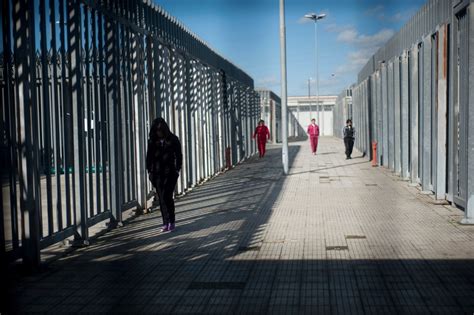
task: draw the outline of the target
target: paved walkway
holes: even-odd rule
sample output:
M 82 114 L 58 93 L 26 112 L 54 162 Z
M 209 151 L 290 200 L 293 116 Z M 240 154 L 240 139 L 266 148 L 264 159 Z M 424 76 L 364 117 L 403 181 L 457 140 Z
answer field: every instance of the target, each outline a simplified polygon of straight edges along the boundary
M 193 313 L 339 313 L 343 314 L 420 313 L 474 313 L 474 227 L 457 225 L 462 212 L 449 206 L 438 205 L 384 169 L 372 168 L 366 160 L 357 156 L 351 160 L 344 160 L 342 142 L 333 138 L 322 138 L 317 156 L 311 156 L 307 143 L 295 143 L 290 146 L 291 174 L 285 177 L 281 175 L 280 150 L 275 146 L 263 160 L 253 158 L 203 185 L 178 201 L 177 231 L 166 234 L 159 234 L 160 219 L 157 213 L 141 216 L 122 227 L 101 237 L 89 247 L 79 250 L 51 264 L 48 271 L 18 283 L 14 293 L 16 306 L 21 312 L 74 312 Z

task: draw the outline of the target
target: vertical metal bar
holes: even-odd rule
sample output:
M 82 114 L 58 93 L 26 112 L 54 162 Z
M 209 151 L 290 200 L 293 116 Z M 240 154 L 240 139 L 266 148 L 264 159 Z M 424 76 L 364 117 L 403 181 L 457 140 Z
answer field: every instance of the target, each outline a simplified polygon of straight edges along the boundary
M 162 101 L 161 95 L 162 97 L 162 87 L 163 81 L 161 78 L 161 73 L 160 69 L 162 64 L 160 61 L 160 51 L 159 46 L 160 46 L 159 42 L 155 40 L 153 43 L 153 59 L 154 67 L 153 65 L 154 71 L 154 86 L 155 100 L 153 104 L 154 111 L 155 115 L 151 117 L 153 118 L 162 117 L 161 107 Z
M 388 141 L 389 135 L 388 128 L 389 130 L 388 113 L 388 68 L 384 62 L 381 67 L 381 73 L 382 95 L 382 114 L 383 112 L 382 119 L 383 123 L 382 134 L 383 141 L 382 145 L 383 145 L 382 165 L 388 167 L 389 146 Z
M 73 177 L 74 183 L 74 204 L 76 231 L 75 238 L 75 244 L 80 245 L 88 245 L 87 209 L 87 202 L 85 176 L 85 164 L 86 158 L 85 154 L 84 131 L 84 107 L 82 81 L 82 36 L 81 32 L 82 28 L 82 22 L 81 5 L 79 0 L 74 0 L 68 3 L 68 32 L 70 59 L 70 82 L 72 111 L 74 155 L 75 156 Z
M 180 124 L 180 140 L 182 148 L 183 156 L 183 163 L 181 171 L 180 181 L 182 184 L 182 190 L 183 194 L 188 188 L 187 179 L 187 167 L 186 163 L 188 151 L 186 147 L 187 135 L 187 126 L 186 122 L 187 112 L 187 86 L 186 82 L 187 70 L 186 66 L 187 61 L 185 56 L 181 59 L 180 66 L 180 116 L 179 120 Z
M 123 188 L 123 198 L 122 202 L 126 203 L 132 199 L 134 185 L 132 173 L 133 165 L 133 158 L 134 150 L 129 148 L 133 147 L 131 135 L 134 131 L 126 126 L 126 122 L 131 121 L 130 108 L 133 107 L 133 94 L 134 90 L 133 81 L 134 71 L 133 64 L 133 59 L 134 35 L 128 28 L 121 25 L 117 25 L 117 52 L 121 61 L 118 67 L 119 78 L 117 82 L 117 92 L 122 101 L 120 105 L 116 110 L 120 113 L 120 119 L 116 122 L 119 124 L 123 138 L 118 139 L 121 143 L 121 154 L 123 160 L 121 164 L 122 172 L 122 180 L 120 184 Z M 131 6 L 129 14 L 131 21 L 135 15 Z
M 123 78 L 119 83 L 122 100 L 120 123 L 121 126 L 120 131 L 124 136 L 121 146 L 121 150 L 123 158 L 122 162 L 123 174 L 122 184 L 124 187 L 124 204 L 128 203 L 134 200 L 138 202 L 136 194 L 138 189 L 136 166 L 137 146 L 137 131 L 135 110 L 138 102 L 140 102 L 139 97 L 140 93 L 139 70 L 138 65 L 140 61 L 139 58 L 140 45 L 139 40 L 140 34 L 123 25 L 119 25 L 121 42 L 119 44 L 119 49 L 122 54 L 123 63 L 121 66 L 121 73 L 120 78 Z M 133 11 L 132 16 L 132 20 L 139 24 L 139 2 L 135 1 L 132 7 Z M 138 213 L 141 213 L 142 208 L 140 204 L 137 209 Z
M 436 176 L 436 199 L 446 199 L 446 175 L 447 171 L 446 167 L 447 131 L 448 126 L 447 121 L 447 76 L 448 66 L 447 62 L 448 57 L 447 52 L 448 49 L 447 44 L 447 25 L 443 25 L 439 28 L 438 35 L 438 72 L 437 76 L 438 80 L 437 87 L 438 87 L 437 94 L 437 126 L 436 130 L 438 143 L 437 144 L 436 161 L 437 159 Z
M 108 133 L 110 121 L 107 109 L 107 87 L 105 81 L 105 76 L 106 54 L 105 56 L 106 42 L 104 32 L 105 22 L 103 14 L 99 12 L 98 17 L 98 47 L 99 69 L 99 88 L 101 92 L 100 95 L 100 118 L 101 122 L 100 126 L 101 144 L 101 154 L 102 176 L 102 193 L 104 201 L 104 210 L 110 210 L 111 199 L 110 189 L 111 185 L 111 179 L 109 175 L 111 170 L 109 163 L 110 159 L 109 142 L 109 133 Z
M 6 248 L 5 237 L 9 238 L 7 233 L 11 232 L 12 247 L 10 251 L 15 252 L 18 247 L 17 215 L 16 190 L 17 164 L 16 153 L 17 149 L 16 134 L 14 126 L 16 119 L 13 96 L 13 85 L 12 83 L 13 71 L 11 44 L 11 28 L 12 24 L 10 16 L 11 10 L 10 1 L 3 1 L 1 5 L 2 15 L 0 18 L 2 23 L 3 59 L 3 78 L 5 86 L 3 93 L 2 106 L 5 106 L 5 114 L 8 119 L 5 119 L 5 123 L 1 131 L 5 133 L 5 138 L 7 144 L 7 155 L 5 153 L 6 165 L 0 168 L 2 172 L 0 175 L 4 175 L 8 176 L 8 188 L 3 188 L 9 190 L 5 201 L 3 192 L 1 200 L 0 237 L 1 246 L 0 257 L 1 261 L 6 263 Z M 5 222 L 4 217 L 7 212 L 10 212 L 10 222 Z
M 192 73 L 191 80 L 191 89 L 190 120 L 190 130 L 192 142 L 191 148 L 192 150 L 191 161 L 190 165 L 192 170 L 192 186 L 196 185 L 199 181 L 199 134 L 198 136 L 199 129 L 198 122 L 199 92 L 199 70 L 197 61 L 193 61 L 191 64 L 192 68 L 191 69 Z
M 39 242 L 41 229 L 40 222 L 41 199 L 38 157 L 39 159 L 38 116 L 38 103 L 36 87 L 36 70 L 35 37 L 36 33 L 32 31 L 35 27 L 35 3 L 31 1 L 17 1 L 13 9 L 13 20 L 14 52 L 16 56 L 22 56 L 22 58 L 15 58 L 16 100 L 18 116 L 18 136 L 21 152 L 19 159 L 19 182 L 21 194 L 20 200 L 22 228 L 23 261 L 30 267 L 35 268 L 40 263 L 39 250 Z
M 111 195 L 112 225 L 120 225 L 122 220 L 122 204 L 123 188 L 122 184 L 121 149 L 121 142 L 119 137 L 121 100 L 119 86 L 119 65 L 118 38 L 118 31 L 116 22 L 105 19 L 106 41 L 106 60 L 107 92 L 107 104 L 109 127 L 108 132 L 110 136 L 109 148 L 109 167 L 111 187 Z
M 44 120 L 44 148 L 45 156 L 43 162 L 43 167 L 46 174 L 46 195 L 47 217 L 47 231 L 48 235 L 52 235 L 54 231 L 53 208 L 53 204 L 51 170 L 52 167 L 51 162 L 51 122 L 49 90 L 49 84 L 48 57 L 47 36 L 48 32 L 47 31 L 46 6 L 45 1 L 40 1 L 40 15 L 39 13 L 41 33 L 40 35 L 41 51 L 41 69 L 42 105 L 44 112 L 43 118 Z M 40 228 L 43 224 L 43 218 L 40 218 Z M 58 172 L 55 173 L 59 176 Z
M 423 90 L 421 108 L 423 116 L 422 118 L 423 122 L 422 129 L 422 160 L 423 160 L 421 177 L 422 187 L 423 191 L 428 191 L 432 190 L 431 180 L 431 87 L 431 36 L 428 36 L 423 39 L 423 59 L 422 63 L 423 75 Z
M 454 168 L 455 177 L 454 181 L 455 189 L 454 202 L 459 205 L 465 208 L 467 204 L 467 151 L 467 135 L 465 131 L 467 120 L 467 115 L 466 110 L 469 99 L 468 85 L 467 67 L 462 67 L 461 65 L 468 63 L 468 38 L 467 34 L 468 30 L 468 24 L 467 11 L 462 11 L 455 17 L 457 36 L 455 36 L 456 42 L 456 60 L 458 61 L 456 65 L 455 87 L 455 136 L 454 143 L 456 147 L 455 149 Z
M 448 33 L 447 38 L 449 50 L 448 55 L 448 76 L 447 80 L 448 86 L 448 138 L 448 153 L 447 160 L 448 158 L 447 169 L 447 200 L 454 203 L 454 194 L 456 185 L 454 181 L 455 177 L 454 170 L 455 172 L 455 151 L 456 147 L 455 142 L 455 101 L 457 98 L 456 83 L 455 68 L 457 64 L 457 19 L 454 14 L 449 16 L 448 21 L 451 24 L 447 24 Z M 452 5 L 450 3 L 448 7 L 452 9 Z
M 102 138 L 101 125 L 102 115 L 99 95 L 104 93 L 101 87 L 99 78 L 98 41 L 99 43 L 97 28 L 97 23 L 98 19 L 96 10 L 91 12 L 92 27 L 91 36 L 92 40 L 91 44 L 92 50 L 92 80 L 93 84 L 92 88 L 93 94 L 93 105 L 94 116 L 93 114 L 94 138 L 95 142 L 94 147 L 94 156 L 93 154 L 95 169 L 95 189 L 96 207 L 97 213 L 101 213 L 104 208 L 104 203 L 105 195 L 102 194 L 101 187 L 101 175 L 103 172 L 103 165 L 101 159 L 101 152 L 100 139 Z
M 378 161 L 377 156 L 373 156 L 371 148 L 371 142 L 378 140 L 377 117 L 377 100 L 378 102 L 377 95 L 377 79 L 378 71 L 376 70 L 369 78 L 369 82 L 370 92 L 369 97 L 370 103 L 369 120 L 368 120 L 370 128 L 370 136 L 368 140 L 368 147 L 371 157 L 374 161 Z
M 213 173 L 212 164 L 213 157 L 212 146 L 212 121 L 211 112 L 212 108 L 211 81 L 211 69 L 208 67 L 206 67 L 206 121 L 207 137 L 206 141 L 207 145 L 206 144 L 207 158 L 206 157 L 207 165 L 207 172 L 206 177 L 210 177 Z
M 91 73 L 90 36 L 90 8 L 86 7 L 84 9 L 84 16 L 83 20 L 84 24 L 83 28 L 84 30 L 84 49 L 85 53 L 84 72 L 85 77 L 83 91 L 85 92 L 84 99 L 84 108 L 86 112 L 84 115 L 85 121 L 84 120 L 85 128 L 84 136 L 85 146 L 85 168 L 87 178 L 86 187 L 86 194 L 89 199 L 88 202 L 89 217 L 93 217 L 95 213 L 94 192 L 94 181 L 93 166 L 94 168 L 92 153 L 92 139 L 94 130 L 92 124 L 92 84 L 91 79 L 92 73 Z
M 4 55 L 10 55 L 10 48 L 8 45 L 5 49 L 5 42 L 10 40 L 5 37 L 10 37 L 9 33 L 5 34 L 4 32 L 6 15 L 10 15 L 10 12 L 6 10 L 10 5 L 1 3 L 0 6 L 0 34 L 2 39 L 1 43 L 2 51 L 2 56 L 0 60 L 0 100 L 1 104 L 0 117 L 0 133 L 4 136 L 0 142 L 0 149 L 2 153 L 0 156 L 0 160 L 2 163 L 0 166 L 0 175 L 2 179 L 2 191 L 0 195 L 0 267 L 2 270 L 0 273 L 3 277 L 3 271 L 7 270 L 6 253 L 6 230 L 10 230 L 5 225 L 5 218 L 8 218 L 7 212 L 11 209 L 8 209 L 11 202 L 5 192 L 11 189 L 11 187 L 3 184 L 6 182 L 4 178 L 10 178 L 9 170 L 11 169 L 12 165 L 9 155 L 12 145 L 9 141 L 8 121 L 15 118 L 10 116 L 9 103 L 9 86 L 5 84 L 7 80 L 8 71 L 6 69 L 11 66 L 7 61 L 7 57 Z M 1 294 L 5 294 L 7 292 L 5 284 L 0 290 Z M 5 194 L 6 199 L 4 202 L 4 195 Z
M 410 130 L 409 103 L 409 80 L 408 75 L 409 71 L 408 64 L 408 51 L 405 50 L 402 55 L 401 60 L 401 75 L 400 73 L 401 81 L 401 177 L 404 179 L 408 179 L 409 175 L 409 136 Z
M 418 78 L 419 75 L 418 70 L 418 44 L 414 44 L 410 50 L 409 61 L 409 76 L 410 110 L 410 177 L 411 183 L 415 184 L 418 180 L 418 172 L 419 167 L 418 163 L 419 155 L 419 132 L 418 134 L 419 129 L 418 125 L 419 121 L 419 106 L 418 102 L 419 98 L 418 93 L 418 85 L 419 87 Z
M 438 42 L 439 36 L 437 32 L 431 36 L 431 40 L 432 44 L 431 49 L 431 102 L 430 106 L 431 110 L 431 129 L 430 133 L 431 149 L 431 163 L 430 182 L 432 187 L 432 191 L 436 193 L 437 189 L 437 171 L 437 155 L 438 147 L 437 130 L 438 114 L 437 110 L 438 106 L 438 97 L 437 93 L 438 87 Z
M 394 123 L 394 159 L 394 171 L 399 174 L 401 173 L 401 102 L 400 95 L 401 97 L 400 85 L 401 81 L 400 76 L 400 57 L 397 56 L 394 61 Z
M 469 125 L 466 126 L 467 150 L 466 162 L 467 168 L 466 177 L 467 175 L 466 190 L 466 204 L 464 217 L 460 223 L 467 224 L 474 224 L 474 129 L 471 125 L 474 121 L 474 110 L 472 105 L 474 101 L 474 33 L 472 30 L 474 23 L 474 4 L 471 2 L 467 10 L 466 25 L 469 25 L 469 31 L 464 32 L 467 49 L 466 53 L 468 54 L 464 60 L 468 63 L 464 64 L 465 70 L 463 71 L 467 71 L 469 86 L 467 95 L 468 99 L 464 105 L 466 106 L 466 116 Z M 467 104 L 471 104 L 468 108 Z
M 143 157 L 146 155 L 146 146 L 145 113 L 145 109 L 144 105 L 145 99 L 143 93 L 143 85 L 145 82 L 145 74 L 143 70 L 144 63 L 145 61 L 143 57 L 144 50 L 143 47 L 143 37 L 137 34 L 135 39 L 138 39 L 138 44 L 136 40 L 134 45 L 137 45 L 138 51 L 132 56 L 134 59 L 133 63 L 135 70 L 133 71 L 134 75 L 134 84 L 136 91 L 135 93 L 133 107 L 135 111 L 135 129 L 136 141 L 135 145 L 136 149 L 136 169 L 132 170 L 137 173 L 138 195 L 137 194 L 138 202 L 138 208 L 145 211 L 147 207 L 147 194 L 146 183 L 147 179 L 145 162 Z
M 186 169 L 186 173 L 185 173 L 187 185 L 190 188 L 193 184 L 193 165 L 192 161 L 194 156 L 193 157 L 192 126 L 191 122 L 192 116 L 192 103 L 193 99 L 192 92 L 193 94 L 192 76 L 193 74 L 191 61 L 188 56 L 185 61 L 185 98 L 185 106 L 186 138 L 186 142 L 183 141 L 184 146 L 186 151 L 186 158 L 184 162 Z
M 382 92 L 382 87 L 381 72 L 380 67 L 377 72 L 376 81 L 376 97 L 377 115 L 376 119 L 377 119 L 376 127 L 377 133 L 377 137 L 376 139 L 378 144 L 377 155 L 377 164 L 382 166 L 383 146 L 383 115 Z
M 394 93 L 394 72 L 393 70 L 394 66 L 391 60 L 388 65 L 388 81 L 387 79 L 388 85 L 388 147 L 389 145 L 388 165 L 391 170 L 394 170 L 395 162 L 394 164 L 395 148 L 395 125 L 394 127 L 395 120 L 395 116 Z
M 147 46 L 147 69 L 148 91 L 148 114 L 147 118 L 144 123 L 145 123 L 147 128 L 144 137 L 145 145 L 147 146 L 147 133 L 149 133 L 150 127 L 153 119 L 157 118 L 158 106 L 157 106 L 159 95 L 159 86 L 160 82 L 159 73 L 157 70 L 157 64 L 156 60 L 158 53 L 158 43 L 155 39 L 156 35 L 155 22 L 154 18 L 156 15 L 156 7 L 153 7 L 153 9 L 150 13 L 150 17 L 153 28 L 153 34 L 146 36 Z M 146 189 L 146 193 L 150 192 L 151 188 L 150 182 L 145 178 Z M 145 210 L 149 207 L 146 199 Z M 144 149 L 147 150 L 147 147 Z
M 64 165 L 61 156 L 61 130 L 63 127 L 61 124 L 61 108 L 63 104 L 60 103 L 58 92 L 59 85 L 58 80 L 58 54 L 56 42 L 57 42 L 56 23 L 56 0 L 50 0 L 49 7 L 50 12 L 51 40 L 50 45 L 52 53 L 52 75 L 51 86 L 52 84 L 54 114 L 53 118 L 54 122 L 53 124 L 55 141 L 54 142 L 54 165 L 56 172 L 55 181 L 56 189 L 56 209 L 57 225 L 59 231 L 63 229 L 63 211 L 62 182 L 62 174 L 64 170 Z
M 206 100 L 207 91 L 206 66 L 201 64 L 200 79 L 200 94 L 199 113 L 200 137 L 200 162 L 201 172 L 200 179 L 202 180 L 207 177 L 207 166 L 208 168 L 207 159 L 207 120 L 206 116 L 207 108 L 207 98 Z
M 424 91 L 423 84 L 423 77 L 424 73 L 423 64 L 423 41 L 418 46 L 417 50 L 418 54 L 417 60 L 418 62 L 418 67 L 417 71 L 418 73 L 418 77 L 417 81 L 418 83 L 417 87 L 418 95 L 418 173 L 417 175 L 421 185 L 421 181 L 423 169 L 423 127 L 424 123 L 423 114 L 423 95 Z
M 62 96 L 63 112 L 63 119 L 64 133 L 62 141 L 65 178 L 66 216 L 66 226 L 72 226 L 73 222 L 72 214 L 73 214 L 72 198 L 71 194 L 73 194 L 73 184 L 72 180 L 73 172 L 72 120 L 72 108 L 69 81 L 66 80 L 66 76 L 68 79 L 71 73 L 69 68 L 70 60 L 70 55 L 66 53 L 66 48 L 68 45 L 68 39 L 66 23 L 66 0 L 59 0 L 59 16 L 60 34 L 61 76 Z
M 22 0 L 16 3 L 13 9 L 13 35 L 15 39 L 14 46 L 14 52 L 16 56 L 24 56 L 24 58 L 15 58 L 15 75 L 17 91 L 16 100 L 18 115 L 18 137 L 19 142 L 24 148 L 24 152 L 19 159 L 19 180 L 21 195 L 20 204 L 22 221 L 22 232 L 23 260 L 26 265 L 33 268 L 40 264 L 40 252 L 39 248 L 40 230 L 39 208 L 41 204 L 39 193 L 39 172 L 37 162 L 37 134 L 36 130 L 37 116 L 35 104 L 37 103 L 35 86 L 36 82 L 35 53 L 35 31 L 35 25 L 34 2 Z

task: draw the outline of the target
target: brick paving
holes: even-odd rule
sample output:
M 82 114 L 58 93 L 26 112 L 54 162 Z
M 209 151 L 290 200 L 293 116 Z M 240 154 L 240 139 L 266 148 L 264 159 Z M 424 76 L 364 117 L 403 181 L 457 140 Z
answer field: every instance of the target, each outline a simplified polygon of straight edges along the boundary
M 101 236 L 90 246 L 76 251 L 48 265 L 47 271 L 19 280 L 12 290 L 11 302 L 16 312 L 211 313 L 285 313 L 331 314 L 474 313 L 474 227 L 457 224 L 463 212 L 448 205 L 440 205 L 384 168 L 374 168 L 356 152 L 353 160 L 344 160 L 342 141 L 334 138 L 321 138 L 317 156 L 310 155 L 309 143 L 304 142 L 292 143 L 290 147 L 291 168 L 289 176 L 282 176 L 279 147 L 271 147 L 264 159 L 254 157 L 199 187 L 177 201 L 177 231 L 165 234 L 159 234 L 161 219 L 157 212 L 135 218 L 120 228 Z

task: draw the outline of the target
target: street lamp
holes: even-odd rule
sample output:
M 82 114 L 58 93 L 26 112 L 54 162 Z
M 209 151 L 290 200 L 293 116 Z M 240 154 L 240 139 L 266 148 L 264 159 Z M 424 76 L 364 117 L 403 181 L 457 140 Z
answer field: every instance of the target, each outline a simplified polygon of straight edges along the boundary
M 319 64 L 318 43 L 318 29 L 317 25 L 318 20 L 321 20 L 326 17 L 326 14 L 307 13 L 304 17 L 306 18 L 314 21 L 315 29 L 315 40 L 316 62 L 316 95 L 318 114 L 318 124 L 320 125 L 320 117 L 321 115 L 319 97 Z M 321 125 L 322 135 L 324 135 L 324 129 Z
M 286 36 L 285 13 L 285 0 L 280 0 L 279 5 L 280 3 L 280 55 L 281 77 L 281 103 L 282 135 L 282 159 L 283 171 L 285 175 L 289 173 L 288 143 L 288 131 L 287 108 L 287 76 L 286 43 Z

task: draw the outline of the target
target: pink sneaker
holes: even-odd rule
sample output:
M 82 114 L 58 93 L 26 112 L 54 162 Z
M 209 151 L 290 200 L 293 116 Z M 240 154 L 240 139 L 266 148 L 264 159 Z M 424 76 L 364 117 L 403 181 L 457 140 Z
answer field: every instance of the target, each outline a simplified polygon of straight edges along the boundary
M 161 232 L 166 232 L 170 231 L 169 225 L 167 224 L 168 225 L 163 225 L 162 229 L 161 227 Z

